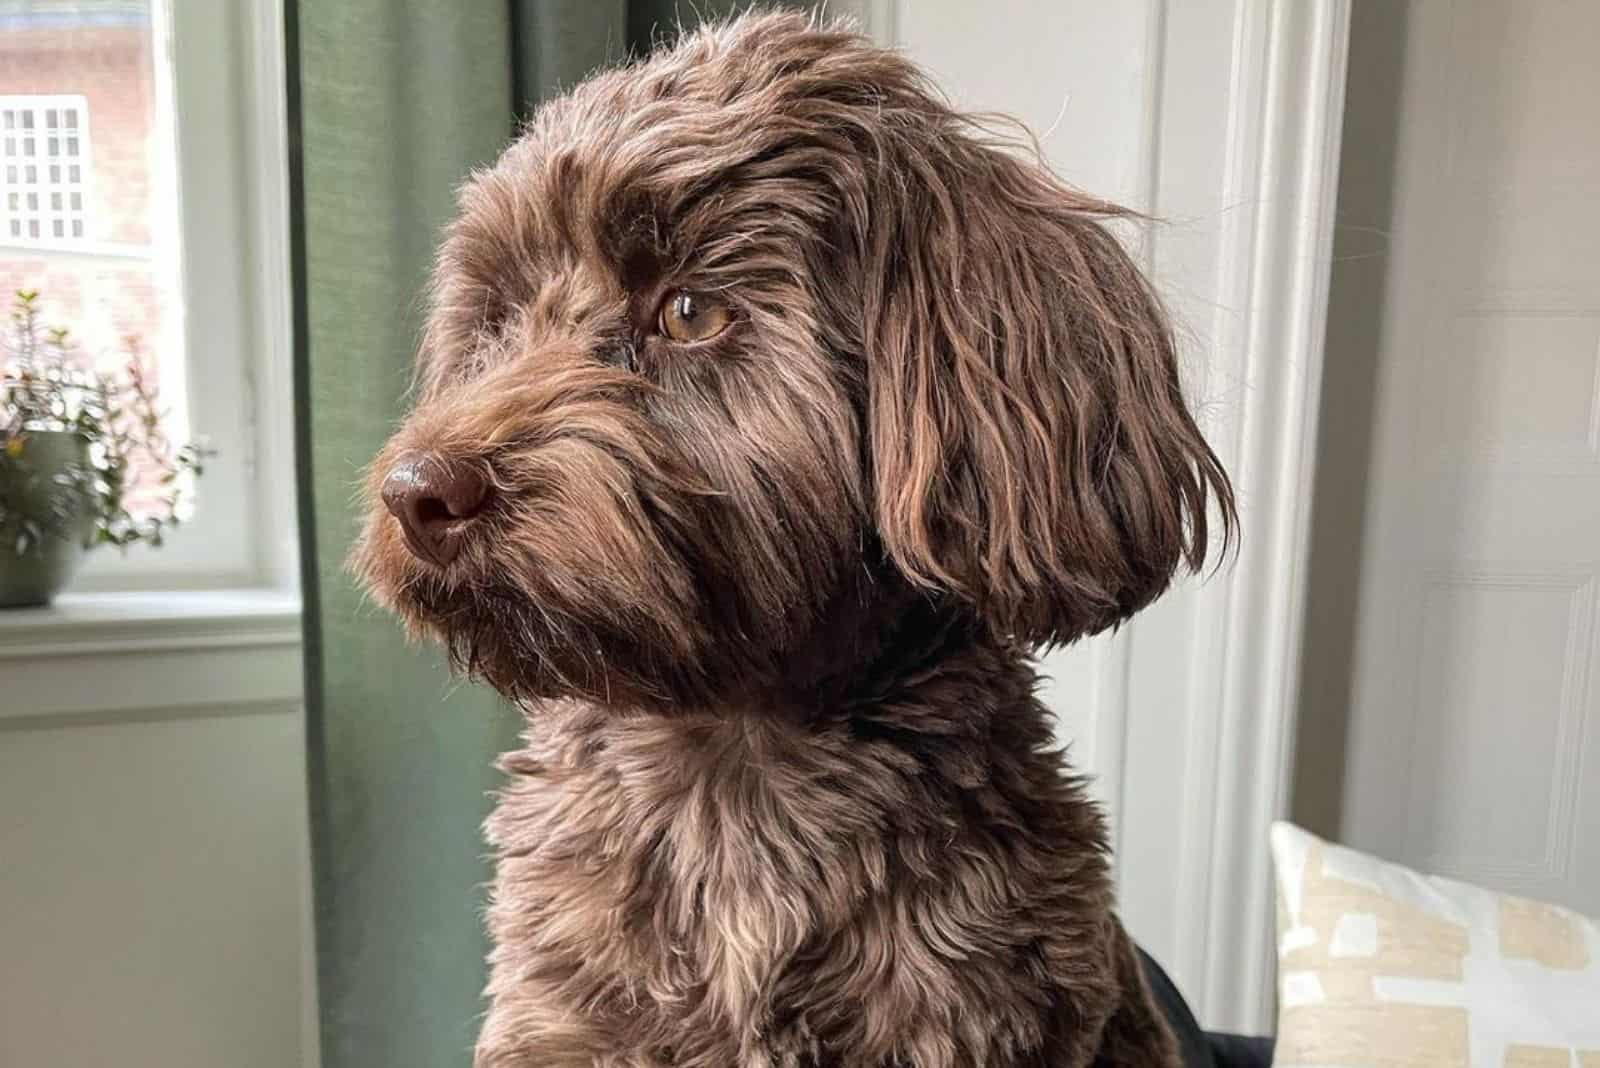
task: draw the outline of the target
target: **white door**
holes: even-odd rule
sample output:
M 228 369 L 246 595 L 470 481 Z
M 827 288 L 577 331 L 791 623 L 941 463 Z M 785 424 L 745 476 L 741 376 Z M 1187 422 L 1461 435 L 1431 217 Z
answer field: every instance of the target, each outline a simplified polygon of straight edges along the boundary
M 1590 0 L 1356 0 L 1347 110 L 1340 225 L 1377 231 L 1346 230 L 1336 258 L 1318 504 L 1319 536 L 1314 550 L 1302 772 L 1322 758 L 1316 745 L 1340 741 L 1322 717 L 1349 713 L 1337 831 L 1349 843 L 1424 869 L 1600 912 L 1600 370 L 1600 4 Z M 1348 634 L 1348 690 L 1338 680 L 1340 627 Z M 1360 539 L 1360 551 L 1338 544 L 1341 526 Z M 1354 387 L 1364 373 L 1372 393 L 1364 399 Z

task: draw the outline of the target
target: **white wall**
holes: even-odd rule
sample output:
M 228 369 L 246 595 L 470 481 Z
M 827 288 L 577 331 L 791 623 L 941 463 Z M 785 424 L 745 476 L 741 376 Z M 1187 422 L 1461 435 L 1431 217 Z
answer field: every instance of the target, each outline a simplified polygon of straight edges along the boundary
M 0 1065 L 120 1065 L 129 1068 L 275 1067 L 315 1064 L 299 621 L 294 599 L 272 596 L 102 597 L 66 601 L 57 609 L 0 612 Z

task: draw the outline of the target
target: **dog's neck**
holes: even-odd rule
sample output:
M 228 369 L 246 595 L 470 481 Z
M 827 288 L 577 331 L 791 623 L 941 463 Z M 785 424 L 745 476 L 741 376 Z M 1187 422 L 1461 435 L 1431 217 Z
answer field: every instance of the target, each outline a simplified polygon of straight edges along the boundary
M 1033 694 L 1038 678 L 1026 648 L 982 625 L 969 611 L 906 589 L 892 592 L 878 586 L 870 602 L 857 601 L 852 612 L 823 627 L 791 653 L 777 677 L 733 688 L 718 700 L 608 707 L 591 699 L 584 720 L 591 725 L 616 718 L 637 723 L 656 720 L 667 730 L 675 720 L 690 732 L 708 730 L 742 736 L 776 729 L 798 742 L 811 733 L 847 734 L 893 744 L 929 759 L 954 760 L 963 767 L 949 771 L 960 779 L 983 774 L 980 765 L 988 761 L 997 719 L 1035 721 L 1041 713 Z M 536 732 L 544 715 L 530 707 L 530 719 Z
M 867 578 L 861 586 L 841 594 L 837 611 L 826 613 L 827 621 L 786 657 L 776 698 L 816 718 L 898 718 L 902 709 L 924 703 L 931 693 L 944 700 L 965 689 L 994 693 L 1022 679 L 1025 691 L 1034 679 L 1026 648 L 1008 638 L 997 636 L 966 607 L 947 597 L 934 597 L 915 589 L 898 576 Z

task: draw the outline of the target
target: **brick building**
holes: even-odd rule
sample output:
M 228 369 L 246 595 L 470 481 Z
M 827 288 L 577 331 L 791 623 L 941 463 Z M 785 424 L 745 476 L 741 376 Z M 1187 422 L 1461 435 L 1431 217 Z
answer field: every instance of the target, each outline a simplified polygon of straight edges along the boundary
M 157 192 L 160 156 L 150 0 L 0 0 L 0 273 L 0 290 L 8 301 L 16 289 L 39 289 L 48 322 L 69 327 L 85 352 L 102 361 L 118 361 L 122 337 L 132 334 L 153 350 L 169 346 L 163 336 L 164 280 L 171 241 L 163 241 L 157 221 L 164 206 Z

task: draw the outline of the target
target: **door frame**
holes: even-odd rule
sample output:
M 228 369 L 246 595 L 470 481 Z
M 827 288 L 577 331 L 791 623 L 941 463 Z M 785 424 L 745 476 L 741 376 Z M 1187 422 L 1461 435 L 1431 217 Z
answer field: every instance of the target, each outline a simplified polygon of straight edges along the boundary
M 1152 122 L 1152 213 L 1163 221 L 1148 234 L 1151 268 L 1181 327 L 1202 425 L 1234 481 L 1242 526 L 1237 553 L 1213 573 L 1185 582 L 1132 623 L 1123 646 L 1121 701 L 1096 710 L 1097 733 L 1120 732 L 1115 773 L 1121 905 L 1126 922 L 1166 964 L 1207 1026 L 1250 1033 L 1274 1031 L 1276 980 L 1275 887 L 1268 844 L 1269 824 L 1288 815 L 1305 611 L 1318 419 L 1348 44 L 1349 0 L 1156 0 L 1158 89 Z

